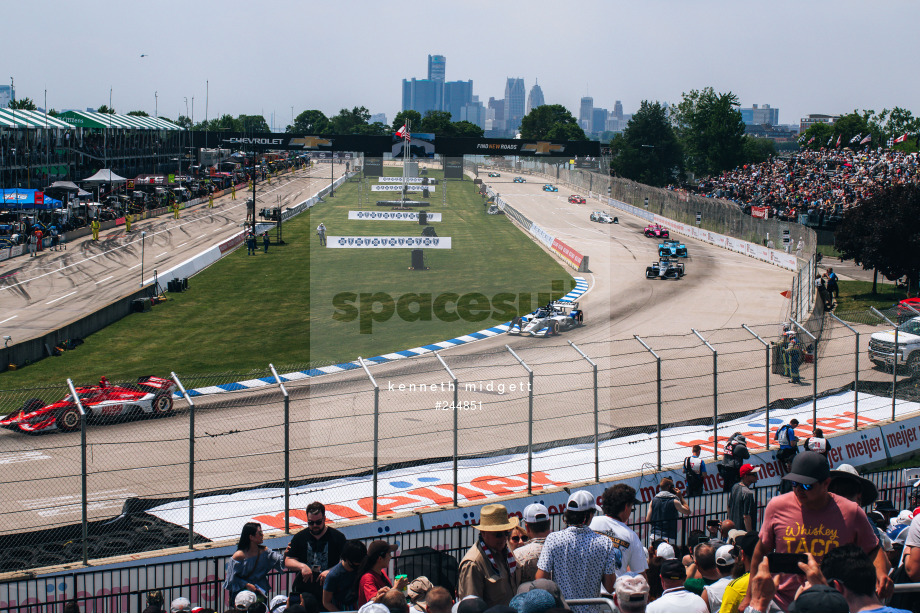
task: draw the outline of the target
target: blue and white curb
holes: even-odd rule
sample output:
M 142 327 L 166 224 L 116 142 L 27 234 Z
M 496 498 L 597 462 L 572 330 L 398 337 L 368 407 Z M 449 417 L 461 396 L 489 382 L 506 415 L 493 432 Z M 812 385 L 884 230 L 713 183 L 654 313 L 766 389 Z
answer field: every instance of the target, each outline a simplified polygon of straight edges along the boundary
M 441 342 L 364 359 L 370 365 L 386 363 L 405 358 L 413 357 L 450 348 L 499 335 L 508 331 L 511 321 Z M 187 390 L 187 394 L 192 397 L 235 391 L 255 389 L 261 387 L 278 385 L 273 376 Z M 361 364 L 356 361 L 324 367 L 278 375 L 282 382 L 296 381 L 361 368 Z M 582 277 L 574 277 L 576 284 L 574 289 L 559 300 L 567 302 L 572 302 L 584 294 L 588 288 L 587 280 Z M 177 398 L 183 398 L 180 392 L 173 395 Z

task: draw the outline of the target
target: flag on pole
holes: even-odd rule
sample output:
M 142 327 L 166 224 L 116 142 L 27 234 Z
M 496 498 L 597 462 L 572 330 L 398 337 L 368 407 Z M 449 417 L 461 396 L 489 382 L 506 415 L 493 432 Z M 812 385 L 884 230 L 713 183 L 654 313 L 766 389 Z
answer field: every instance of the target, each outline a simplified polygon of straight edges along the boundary
M 862 137 L 861 133 L 857 133 L 854 137 L 851 138 L 849 142 L 852 144 L 860 141 Z
M 830 146 L 833 141 L 833 136 L 831 136 L 828 141 L 826 146 Z
M 890 148 L 892 147 L 894 143 L 894 139 L 891 137 L 890 137 L 887 142 L 887 147 Z
M 808 143 L 806 144 L 811 144 L 815 139 L 817 137 L 813 136 L 808 140 Z
M 906 133 L 894 139 L 894 143 L 900 143 L 906 141 L 909 135 Z
M 861 140 L 859 144 L 861 145 L 868 144 L 872 139 L 872 135 L 873 134 L 869 133 Z
M 409 132 L 405 124 L 396 132 L 397 136 L 401 138 L 409 140 L 410 136 Z
M 835 148 L 839 148 L 841 143 L 842 135 L 843 134 L 839 135 L 835 145 Z

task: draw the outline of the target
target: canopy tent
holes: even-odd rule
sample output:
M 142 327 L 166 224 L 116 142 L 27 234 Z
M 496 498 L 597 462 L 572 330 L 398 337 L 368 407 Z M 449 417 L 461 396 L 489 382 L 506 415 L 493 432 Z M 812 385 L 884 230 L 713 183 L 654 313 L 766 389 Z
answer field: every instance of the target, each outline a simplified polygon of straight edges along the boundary
M 46 127 L 60 129 L 73 129 L 73 126 L 55 117 L 40 112 L 6 108 L 0 108 L 0 127 L 17 128 L 32 128 L 37 129 Z
M 68 181 L 55 181 L 52 185 L 45 188 L 45 193 L 48 194 L 60 195 L 71 194 L 78 198 L 90 197 L 91 193 L 84 190 L 72 182 Z
M 114 173 L 109 169 L 102 169 L 89 178 L 82 180 L 83 183 L 122 183 L 127 181 L 127 179 Z
M 59 117 L 72 127 L 89 128 L 108 128 L 154 130 L 181 130 L 181 127 L 163 119 L 145 116 L 139 116 L 68 110 L 61 113 Z
M 45 210 L 63 208 L 62 202 L 44 194 L 41 190 L 15 188 L 11 189 L 0 190 L 0 208 L 7 210 L 14 209 L 38 209 Z

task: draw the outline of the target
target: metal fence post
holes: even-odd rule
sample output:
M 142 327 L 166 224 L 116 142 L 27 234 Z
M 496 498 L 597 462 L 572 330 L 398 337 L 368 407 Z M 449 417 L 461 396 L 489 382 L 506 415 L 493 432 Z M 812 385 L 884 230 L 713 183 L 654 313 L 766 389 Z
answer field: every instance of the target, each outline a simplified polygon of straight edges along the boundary
M 897 377 L 899 350 L 899 343 L 898 338 L 899 328 L 897 324 L 893 322 L 874 307 L 870 307 L 870 310 L 893 326 L 894 326 L 894 344 L 893 353 L 892 376 L 892 421 L 894 421 L 896 416 L 896 403 Z
M 813 429 L 817 427 L 817 400 L 818 378 L 818 339 L 813 335 L 804 327 L 795 320 L 791 319 L 792 324 L 793 324 L 812 339 L 814 351 L 813 358 L 813 418 L 812 427 Z
M 67 379 L 67 384 L 81 416 L 81 506 L 82 548 L 83 564 L 88 565 L 88 500 L 87 477 L 87 455 L 86 432 L 86 412 L 78 395 L 76 392 L 71 379 Z
M 528 494 L 532 494 L 532 474 L 533 452 L 533 380 L 534 376 L 533 371 L 507 344 L 506 348 L 519 363 L 527 370 L 529 378 L 528 429 Z
M 459 417 L 458 394 L 458 380 L 439 353 L 435 353 L 436 356 L 451 378 L 454 389 L 453 402 L 454 406 L 453 425 L 453 505 L 458 507 L 458 444 L 459 424 L 458 415 Z
M 374 388 L 374 421 L 373 434 L 374 438 L 373 453 L 373 519 L 376 520 L 378 515 L 378 474 L 379 452 L 379 387 L 372 375 L 371 375 L 363 358 L 359 356 L 358 360 L 372 384 Z
M 274 366 L 270 362 L 269 366 L 274 377 L 282 393 L 284 402 L 284 509 L 285 525 L 284 529 L 286 534 L 290 534 L 290 523 L 289 519 L 290 501 L 290 417 L 289 396 L 283 383 Z
M 765 341 L 745 324 L 741 326 L 751 334 L 765 346 L 765 351 L 766 355 L 765 366 L 765 427 L 766 449 L 770 450 L 770 383 L 771 365 L 772 361 L 770 344 Z
M 718 353 L 716 349 L 711 346 L 709 342 L 705 340 L 699 332 L 694 329 L 690 330 L 711 350 L 713 358 L 713 426 L 714 450 L 718 451 L 718 362 Z
M 599 461 L 599 415 L 598 392 L 598 373 L 597 364 L 593 361 L 579 348 L 571 341 L 567 342 L 592 366 L 593 376 L 593 393 L 594 433 L 595 471 L 595 481 L 600 482 Z
M 833 318 L 852 332 L 854 333 L 855 337 L 854 370 L 854 430 L 858 430 L 858 399 L 859 377 L 859 354 L 860 350 L 859 343 L 860 333 L 848 324 L 839 318 L 833 313 L 827 313 Z
M 662 426 L 662 404 L 661 381 L 661 357 L 651 349 L 637 334 L 633 337 L 649 352 L 655 357 L 657 365 L 657 373 L 656 377 L 657 383 L 657 468 L 660 472 L 662 465 L 662 444 L 661 440 Z
M 171 371 L 171 377 L 178 387 L 189 405 L 189 548 L 194 550 L 194 468 L 195 454 L 194 450 L 195 438 L 195 418 L 194 403 L 187 393 L 183 385 L 175 373 Z

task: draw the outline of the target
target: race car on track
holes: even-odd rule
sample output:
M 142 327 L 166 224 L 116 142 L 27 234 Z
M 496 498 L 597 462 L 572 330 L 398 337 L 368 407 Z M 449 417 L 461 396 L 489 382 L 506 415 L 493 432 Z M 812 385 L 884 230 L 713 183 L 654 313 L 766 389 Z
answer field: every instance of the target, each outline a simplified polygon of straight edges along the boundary
M 659 244 L 658 249 L 659 257 L 665 258 L 676 257 L 688 257 L 686 245 L 675 240 L 666 239 Z
M 660 238 L 669 238 L 669 231 L 665 228 L 657 224 L 650 224 L 645 228 L 644 232 L 645 236 L 649 237 Z
M 680 262 L 670 260 L 666 258 L 662 258 L 657 262 L 653 262 L 646 270 L 646 279 L 653 279 L 657 277 L 661 279 L 679 279 L 685 275 L 684 264 Z
M 575 204 L 585 204 L 586 202 L 585 198 L 577 194 L 569 195 L 568 202 Z
M 87 415 L 88 422 L 96 422 L 117 417 L 142 414 L 169 415 L 174 407 L 172 397 L 177 385 L 171 380 L 153 376 L 145 376 L 138 379 L 138 384 L 112 385 L 104 376 L 98 385 L 77 387 L 76 392 Z M 76 403 L 70 394 L 59 401 L 46 405 L 43 400 L 35 398 L 27 400 L 21 408 L 0 420 L 0 426 L 28 433 L 35 433 L 52 430 L 73 431 L 80 429 L 81 415 Z
M 554 192 L 558 192 L 558 187 L 557 187 L 552 184 L 544 184 L 543 188 L 543 191 Z
M 611 224 L 609 223 L 618 224 L 618 219 L 609 215 L 606 211 L 593 211 L 590 216 L 590 221 Z
M 578 327 L 583 324 L 583 312 L 578 307 L 578 302 L 555 301 L 530 313 L 512 320 L 508 333 L 515 335 L 525 335 L 545 337 Z
M 493 177 L 499 177 L 501 176 L 500 173 L 496 172 L 490 172 L 488 175 L 488 177 L 492 178 Z
M 518 177 L 514 177 L 513 182 L 516 183 L 525 183 L 525 179 L 523 177 L 517 176 Z

